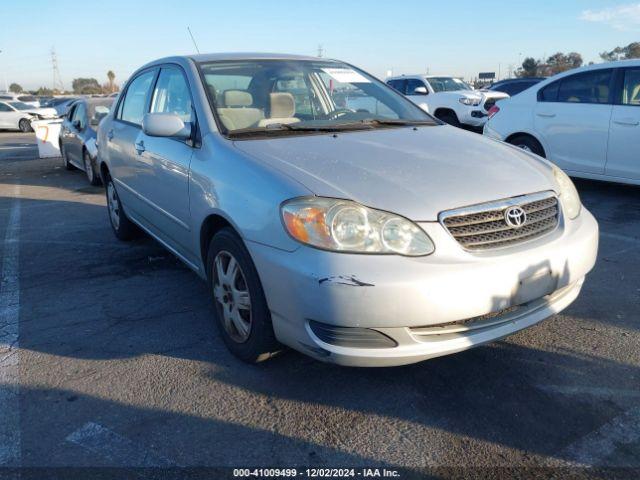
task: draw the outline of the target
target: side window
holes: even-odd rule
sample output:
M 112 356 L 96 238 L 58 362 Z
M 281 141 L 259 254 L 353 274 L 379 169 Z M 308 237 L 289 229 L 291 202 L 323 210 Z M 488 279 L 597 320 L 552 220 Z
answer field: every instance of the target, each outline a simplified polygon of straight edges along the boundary
M 0 103 L 0 112 L 10 112 L 13 110 L 10 107 L 3 103 Z
M 292 94 L 295 104 L 295 113 L 298 114 L 309 116 L 314 114 L 310 94 L 311 89 L 307 87 L 305 80 L 301 73 L 290 76 L 277 78 L 274 84 L 273 89 L 274 92 L 286 92 Z M 333 93 L 333 89 L 329 88 L 329 91 Z
M 416 93 L 415 90 L 417 88 L 422 87 L 426 89 L 426 86 L 423 81 L 415 79 L 408 79 L 407 81 L 406 90 L 406 94 L 409 95 L 421 95 L 420 93 Z M 424 93 L 421 94 L 424 95 Z
M 405 91 L 406 80 L 401 80 L 397 79 L 395 80 L 391 80 L 387 82 L 389 86 L 390 86 L 404 95 Z
M 624 80 L 621 103 L 624 105 L 629 105 L 640 106 L 640 68 L 635 69 L 626 69 L 624 75 Z
M 560 84 L 560 80 L 552 83 L 541 89 L 538 93 L 538 100 L 544 102 L 556 102 L 558 97 L 558 93 Z
M 581 73 L 569 76 L 562 79 L 558 93 L 558 102 L 579 103 L 604 104 L 609 103 L 610 91 L 610 82 L 612 74 L 612 70 L 596 70 L 596 71 Z
M 178 68 L 168 67 L 162 68 L 154 91 L 151 109 L 151 112 L 158 113 L 173 113 L 179 116 L 185 122 L 193 122 L 192 102 L 189 87 L 181 71 Z
M 141 126 L 143 117 L 146 112 L 146 104 L 147 98 L 155 72 L 153 70 L 141 74 L 132 81 L 128 87 L 119 112 L 118 119 Z
M 84 129 L 86 126 L 86 107 L 84 103 L 79 103 L 75 108 L 73 113 L 72 120 L 73 123 L 78 122 L 80 123 L 80 129 Z

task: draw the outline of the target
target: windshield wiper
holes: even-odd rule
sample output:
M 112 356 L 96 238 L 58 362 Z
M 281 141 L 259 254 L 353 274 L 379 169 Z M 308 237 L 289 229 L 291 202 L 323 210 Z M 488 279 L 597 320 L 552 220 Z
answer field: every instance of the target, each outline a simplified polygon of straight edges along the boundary
M 432 125 L 437 124 L 431 120 L 414 120 L 392 119 L 378 119 L 370 118 L 368 119 L 363 119 L 361 122 L 365 124 L 381 125 L 386 126 L 409 126 Z
M 283 134 L 295 132 L 336 132 L 356 129 L 371 128 L 369 124 L 354 123 L 313 126 L 305 126 L 294 124 L 279 123 L 260 128 L 247 128 L 235 130 L 228 133 L 229 137 L 251 136 L 263 134 Z

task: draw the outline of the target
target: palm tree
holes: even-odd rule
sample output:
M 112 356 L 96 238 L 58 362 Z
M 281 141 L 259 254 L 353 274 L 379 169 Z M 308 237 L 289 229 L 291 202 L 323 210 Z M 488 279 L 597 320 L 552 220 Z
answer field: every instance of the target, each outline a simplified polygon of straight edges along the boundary
M 114 72 L 111 70 L 110 69 L 107 73 L 107 75 L 109 82 L 109 92 L 112 93 L 114 92 L 114 81 L 116 76 Z

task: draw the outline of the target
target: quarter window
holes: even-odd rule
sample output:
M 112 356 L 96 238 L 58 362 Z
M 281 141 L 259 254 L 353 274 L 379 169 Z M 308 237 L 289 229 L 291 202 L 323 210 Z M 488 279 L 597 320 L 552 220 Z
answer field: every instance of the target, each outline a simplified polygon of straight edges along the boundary
M 160 73 L 156 86 L 153 97 L 151 112 L 156 113 L 172 113 L 177 115 L 185 122 L 192 122 L 192 104 L 190 91 L 184 76 L 181 71 L 176 68 L 163 68 Z
M 624 83 L 622 91 L 622 105 L 629 105 L 640 106 L 640 69 L 626 69 L 624 76 Z
M 10 112 L 13 110 L 10 107 L 3 103 L 0 103 L 0 112 Z
M 597 70 L 590 72 L 582 73 L 569 76 L 561 80 L 558 95 L 558 102 L 579 103 L 604 104 L 609 103 L 610 85 L 612 70 Z
M 149 71 L 140 75 L 133 80 L 127 89 L 118 118 L 124 121 L 141 126 L 143 117 L 146 112 L 147 96 L 153 79 L 155 75 L 155 71 Z

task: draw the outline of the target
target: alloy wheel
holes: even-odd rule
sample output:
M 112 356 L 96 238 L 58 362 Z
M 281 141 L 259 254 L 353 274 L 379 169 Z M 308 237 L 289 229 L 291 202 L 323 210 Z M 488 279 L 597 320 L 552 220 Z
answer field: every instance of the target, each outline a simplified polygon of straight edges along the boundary
M 107 188 L 107 195 L 109 215 L 113 226 L 115 230 L 118 230 L 120 223 L 120 210 L 119 203 L 116 191 L 113 182 L 109 181 Z
M 239 263 L 231 253 L 223 250 L 217 254 L 214 261 L 213 284 L 213 293 L 224 328 L 231 339 L 239 344 L 247 341 L 251 333 L 252 324 L 251 309 L 251 299 L 244 273 Z

